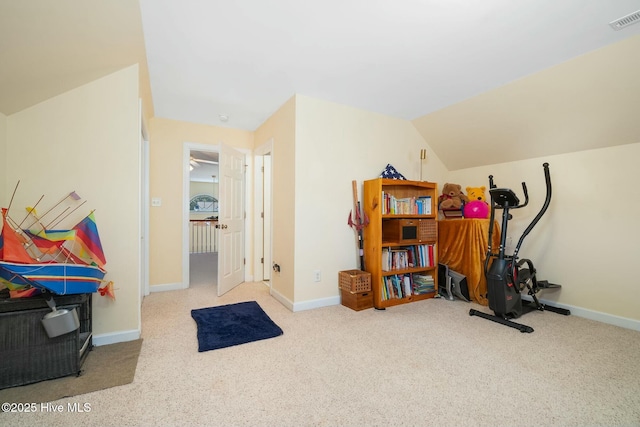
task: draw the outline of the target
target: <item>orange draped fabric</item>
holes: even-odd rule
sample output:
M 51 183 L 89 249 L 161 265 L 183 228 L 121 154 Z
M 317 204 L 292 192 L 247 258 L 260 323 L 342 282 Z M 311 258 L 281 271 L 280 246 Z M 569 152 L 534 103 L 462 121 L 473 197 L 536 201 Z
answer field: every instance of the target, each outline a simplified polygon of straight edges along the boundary
M 470 296 L 472 300 L 482 305 L 488 306 L 486 279 L 484 273 L 484 264 L 486 257 L 488 242 L 489 219 L 454 219 L 438 221 L 438 262 L 447 265 L 453 270 L 466 276 Z M 500 241 L 500 231 L 496 220 L 494 227 L 492 241 L 492 252 L 497 252 Z

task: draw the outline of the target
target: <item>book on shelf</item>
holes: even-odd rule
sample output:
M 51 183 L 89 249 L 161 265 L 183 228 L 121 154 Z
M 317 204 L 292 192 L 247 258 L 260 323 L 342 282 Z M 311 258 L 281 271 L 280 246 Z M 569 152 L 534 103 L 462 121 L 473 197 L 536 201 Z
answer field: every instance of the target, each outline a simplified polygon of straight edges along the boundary
M 382 252 L 381 257 L 382 257 L 381 262 L 381 270 L 384 271 L 390 271 L 391 267 L 389 256 L 389 248 L 382 248 Z
M 433 267 L 434 263 L 435 251 L 434 244 L 423 244 L 421 245 L 413 245 L 404 247 L 392 248 L 382 248 L 381 261 L 381 271 L 388 271 L 419 267 Z
M 412 291 L 412 285 L 411 276 L 409 275 L 404 275 L 402 279 L 403 283 L 403 287 L 404 295 L 406 296 L 411 295 Z
M 435 245 L 431 244 L 418 245 L 420 260 L 419 267 L 434 267 L 434 257 L 435 255 L 434 250 L 434 246 Z
M 405 298 L 413 294 L 414 286 L 412 274 L 404 274 L 402 275 L 398 275 L 384 276 L 382 279 L 382 290 L 381 294 L 382 300 L 399 299 Z
M 403 249 L 392 249 L 391 251 L 392 265 L 392 269 L 404 269 L 408 268 L 408 257 L 407 250 Z
M 421 295 L 435 292 L 435 280 L 432 274 L 416 273 L 408 274 L 401 274 L 382 277 L 381 300 L 399 299 L 406 298 L 412 295 Z
M 393 195 L 382 191 L 382 198 L 381 213 L 384 215 L 431 215 L 432 213 L 431 209 L 432 203 L 431 196 L 425 196 L 411 197 L 397 198 Z
M 416 203 L 418 211 L 417 214 L 422 215 L 431 215 L 432 211 L 431 212 L 432 201 L 431 196 L 421 196 L 417 198 Z

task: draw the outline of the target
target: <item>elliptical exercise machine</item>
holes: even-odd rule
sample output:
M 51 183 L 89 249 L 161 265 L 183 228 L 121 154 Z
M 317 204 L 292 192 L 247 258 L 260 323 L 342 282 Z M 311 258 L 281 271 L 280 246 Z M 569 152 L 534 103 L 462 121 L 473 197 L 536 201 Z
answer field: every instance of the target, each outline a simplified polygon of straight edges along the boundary
M 475 315 L 519 330 L 523 333 L 530 333 L 534 331 L 531 327 L 509 320 L 518 318 L 523 314 L 536 310 L 542 311 L 546 310 L 565 315 L 571 315 L 569 310 L 555 307 L 540 303 L 536 295 L 541 289 L 558 289 L 562 285 L 552 284 L 545 280 L 537 280 L 535 268 L 531 260 L 527 259 L 518 260 L 518 253 L 525 238 L 539 221 L 546 211 L 550 203 L 552 191 L 548 162 L 543 164 L 546 186 L 546 197 L 543 207 L 533 220 L 524 231 L 515 248 L 512 255 L 505 254 L 508 221 L 513 218 L 509 210 L 522 208 L 528 204 L 529 200 L 526 184 L 522 181 L 522 185 L 525 201 L 522 205 L 516 195 L 511 189 L 503 188 L 497 188 L 494 184 L 492 175 L 489 176 L 489 190 L 491 198 L 491 208 L 487 255 L 485 260 L 484 269 L 487 281 L 489 307 L 496 315 L 492 315 L 472 309 L 468 312 L 470 316 Z M 502 209 L 501 241 L 498 253 L 493 253 L 491 243 L 496 209 Z M 522 300 L 522 293 L 527 290 L 531 300 Z M 491 268 L 487 267 L 492 259 Z

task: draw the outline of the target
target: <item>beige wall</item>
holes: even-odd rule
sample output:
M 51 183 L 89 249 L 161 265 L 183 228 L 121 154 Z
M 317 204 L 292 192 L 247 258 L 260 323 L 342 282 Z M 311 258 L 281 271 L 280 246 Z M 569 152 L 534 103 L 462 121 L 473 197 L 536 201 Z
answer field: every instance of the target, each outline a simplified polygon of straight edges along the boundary
M 408 179 L 420 180 L 420 150 L 426 148 L 429 153 L 428 161 L 424 163 L 423 180 L 441 182 L 446 175 L 447 170 L 425 142 L 411 122 L 342 105 L 297 95 L 296 113 L 295 176 L 295 299 L 296 303 L 338 296 L 337 278 L 340 270 L 360 268 L 354 230 L 347 225 L 348 216 L 353 207 L 352 180 L 357 180 L 359 199 L 362 199 L 362 181 L 377 178 L 389 162 Z M 322 279 L 319 283 L 313 281 L 313 270 L 320 270 Z
M 281 273 L 273 273 L 271 277 L 271 287 L 274 294 L 284 300 L 285 304 L 294 302 L 295 284 L 294 278 L 295 260 L 294 250 L 295 246 L 295 226 L 296 222 L 295 211 L 296 168 L 295 161 L 296 139 L 295 134 L 296 110 L 296 97 L 292 97 L 255 131 L 255 141 L 256 147 L 266 144 L 270 139 L 273 143 L 272 158 L 272 220 L 273 224 L 272 235 L 272 262 L 281 265 Z
M 9 161 L 6 156 L 7 142 L 7 117 L 0 112 L 0 180 L 0 206 L 5 206 L 8 204 L 7 193 L 6 175 L 5 171 L 7 164 Z
M 222 143 L 240 149 L 253 149 L 253 132 L 184 122 L 158 118 L 153 118 L 150 123 L 149 155 L 150 173 L 149 180 L 151 197 L 161 198 L 163 204 L 159 207 L 150 207 L 149 243 L 150 247 L 150 286 L 181 284 L 182 274 L 183 186 L 183 148 L 185 142 L 216 146 Z
M 68 219 L 71 226 L 95 208 L 95 215 L 107 261 L 107 280 L 115 281 L 116 301 L 94 294 L 93 333 L 97 335 L 140 330 L 140 189 L 138 67 L 132 66 L 53 98 L 7 117 L 6 163 L 4 193 L 11 191 L 19 179 L 21 183 L 10 212 L 20 217 L 26 206 L 31 206 L 44 194 L 39 210 L 52 206 L 72 191 L 76 191 L 87 203 Z
M 549 162 L 553 189 L 551 204 L 546 214 L 525 240 L 520 252 L 520 257 L 532 259 L 540 277 L 562 285 L 561 291 L 546 291 L 539 294 L 541 298 L 593 311 L 640 321 L 640 305 L 637 298 L 638 286 L 634 268 L 639 257 L 638 240 L 640 225 L 637 218 L 640 207 L 640 192 L 637 160 L 640 156 L 640 143 L 632 144 L 462 170 L 451 173 L 448 179 L 464 186 L 488 185 L 488 175 L 493 174 L 496 186 L 512 188 L 518 195 L 522 195 L 521 181 L 525 181 L 530 195 L 530 206 L 513 212 L 513 219 L 509 224 L 509 233 L 515 246 L 522 232 L 542 207 L 545 191 L 542 163 Z

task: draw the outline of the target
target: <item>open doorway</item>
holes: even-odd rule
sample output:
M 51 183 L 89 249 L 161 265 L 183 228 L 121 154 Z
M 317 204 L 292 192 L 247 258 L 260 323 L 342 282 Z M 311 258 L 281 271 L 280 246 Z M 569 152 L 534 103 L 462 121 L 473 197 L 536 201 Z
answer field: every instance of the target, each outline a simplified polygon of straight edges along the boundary
M 218 297 L 245 281 L 245 197 L 246 191 L 245 184 L 246 154 L 223 143 L 216 146 L 186 142 L 183 146 L 183 201 L 182 282 L 186 288 L 190 286 L 190 247 L 193 242 L 189 228 L 194 218 L 204 222 L 209 236 L 204 238 L 212 248 L 206 248 L 207 253 L 217 254 L 217 275 L 208 274 L 208 285 L 217 291 Z M 200 193 L 196 192 L 192 193 L 190 176 L 193 170 L 203 168 L 203 164 L 215 165 L 216 161 L 210 158 L 206 159 L 207 153 L 217 153 L 219 160 L 217 165 L 219 173 L 209 172 L 206 184 L 207 188 L 217 188 L 218 194 L 204 190 Z M 199 153 L 200 157 L 191 156 L 192 151 Z M 207 264 L 214 264 L 214 259 L 209 259 Z
M 198 286 L 217 287 L 219 244 L 218 233 L 219 191 L 219 149 L 213 146 L 209 148 L 198 147 L 197 149 L 190 147 L 189 156 L 188 223 L 188 236 L 189 270 L 188 283 L 189 287 Z

